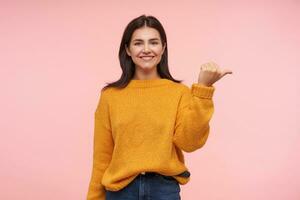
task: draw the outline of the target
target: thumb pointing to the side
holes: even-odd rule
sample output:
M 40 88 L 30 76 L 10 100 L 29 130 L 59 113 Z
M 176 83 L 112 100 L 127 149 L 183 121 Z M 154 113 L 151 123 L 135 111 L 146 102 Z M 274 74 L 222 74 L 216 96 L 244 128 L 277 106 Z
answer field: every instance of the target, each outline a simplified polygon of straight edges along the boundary
M 221 73 L 220 78 L 221 78 L 227 74 L 232 74 L 233 72 L 232 71 L 228 69 L 224 69 Z

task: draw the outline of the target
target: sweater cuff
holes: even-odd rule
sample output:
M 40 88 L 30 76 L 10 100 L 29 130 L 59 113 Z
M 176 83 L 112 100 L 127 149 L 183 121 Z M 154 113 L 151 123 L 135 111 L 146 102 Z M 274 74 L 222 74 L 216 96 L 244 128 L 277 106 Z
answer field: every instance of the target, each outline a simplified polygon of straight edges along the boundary
M 195 83 L 193 83 L 192 86 L 192 94 L 193 94 L 198 97 L 202 98 L 211 99 L 213 96 L 215 89 L 215 87 L 213 86 L 205 86 L 201 84 Z

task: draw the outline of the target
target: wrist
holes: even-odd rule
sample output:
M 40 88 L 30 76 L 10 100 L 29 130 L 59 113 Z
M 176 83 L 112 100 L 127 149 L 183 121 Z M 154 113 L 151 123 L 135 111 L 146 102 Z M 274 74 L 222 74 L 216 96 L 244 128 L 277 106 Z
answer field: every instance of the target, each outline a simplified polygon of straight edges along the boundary
M 206 87 L 211 87 L 213 85 L 209 84 L 198 82 L 198 84 Z

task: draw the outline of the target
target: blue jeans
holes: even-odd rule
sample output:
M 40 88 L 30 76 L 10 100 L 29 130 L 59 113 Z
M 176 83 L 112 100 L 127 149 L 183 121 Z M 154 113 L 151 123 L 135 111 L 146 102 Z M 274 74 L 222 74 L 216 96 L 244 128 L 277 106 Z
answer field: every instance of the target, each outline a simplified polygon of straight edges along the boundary
M 153 172 L 146 172 L 146 174 L 139 174 L 135 179 L 122 189 L 118 191 L 112 191 L 106 190 L 106 200 L 181 200 L 180 193 L 181 189 L 179 184 L 177 180 L 171 176 L 166 176 Z

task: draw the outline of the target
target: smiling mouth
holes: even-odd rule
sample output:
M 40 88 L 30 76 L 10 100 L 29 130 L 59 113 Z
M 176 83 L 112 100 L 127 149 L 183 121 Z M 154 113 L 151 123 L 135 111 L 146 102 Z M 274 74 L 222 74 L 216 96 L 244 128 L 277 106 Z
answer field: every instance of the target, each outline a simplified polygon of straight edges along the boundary
M 153 58 L 155 57 L 153 56 L 141 56 L 143 57 L 139 57 L 143 60 L 148 61 L 152 59 Z

